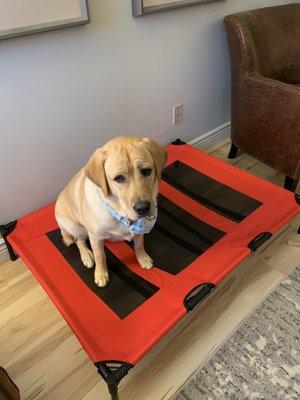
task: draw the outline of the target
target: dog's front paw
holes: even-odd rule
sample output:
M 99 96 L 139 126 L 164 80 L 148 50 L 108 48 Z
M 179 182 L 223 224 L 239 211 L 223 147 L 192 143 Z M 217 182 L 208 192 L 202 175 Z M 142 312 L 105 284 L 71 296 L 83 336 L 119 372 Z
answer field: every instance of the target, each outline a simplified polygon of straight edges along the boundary
M 92 268 L 94 264 L 94 257 L 93 252 L 87 249 L 83 252 L 85 253 L 81 252 L 81 259 L 84 265 L 88 268 Z
M 141 255 L 143 256 L 138 257 L 138 261 L 140 265 L 143 269 L 151 269 L 153 266 L 153 261 L 151 257 L 147 254 Z
M 105 272 L 99 271 L 96 267 L 94 276 L 96 285 L 98 285 L 100 287 L 105 287 L 107 284 L 109 280 L 109 277 L 108 272 Z

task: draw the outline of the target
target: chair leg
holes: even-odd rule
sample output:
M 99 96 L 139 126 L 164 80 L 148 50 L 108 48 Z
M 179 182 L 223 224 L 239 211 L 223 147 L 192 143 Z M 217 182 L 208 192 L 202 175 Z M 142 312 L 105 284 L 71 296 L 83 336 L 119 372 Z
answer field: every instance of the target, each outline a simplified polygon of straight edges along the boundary
M 298 181 L 294 179 L 288 176 L 286 176 L 284 184 L 284 188 L 290 191 L 295 192 Z
M 231 147 L 228 155 L 228 159 L 233 159 L 237 156 L 239 149 L 233 142 L 231 145 Z

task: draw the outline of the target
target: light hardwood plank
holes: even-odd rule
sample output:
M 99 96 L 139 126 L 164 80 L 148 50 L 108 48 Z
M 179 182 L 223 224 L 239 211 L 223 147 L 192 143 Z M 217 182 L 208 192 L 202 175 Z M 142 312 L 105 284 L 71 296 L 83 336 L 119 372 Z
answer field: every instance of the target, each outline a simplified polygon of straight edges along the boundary
M 300 237 L 296 232 L 294 228 L 292 231 L 288 232 L 278 244 L 275 243 L 264 255 L 263 258 L 266 264 L 268 264 L 271 268 L 275 269 L 285 275 L 287 275 L 297 267 L 300 263 L 300 246 L 287 245 L 289 240 L 294 241 L 300 244 Z
M 46 343 L 38 348 L 38 350 L 33 352 L 32 355 L 36 360 L 36 362 L 31 363 L 32 357 L 28 357 L 22 360 L 23 364 L 23 369 L 21 374 L 16 379 L 16 383 L 21 388 L 23 388 L 22 395 L 22 400 L 40 399 L 44 397 L 50 396 L 51 391 L 57 387 L 61 381 L 65 379 L 80 366 L 83 362 L 87 361 L 87 357 L 75 336 L 63 331 L 61 341 L 57 341 L 56 345 L 52 349 L 50 353 Z M 36 354 L 40 348 L 42 354 Z
M 26 291 L 25 295 L 19 294 L 18 296 L 11 299 L 13 301 L 7 307 L 1 310 L 0 323 L 0 328 L 8 322 L 13 319 L 19 316 L 29 308 L 40 301 L 46 297 L 44 290 L 36 283 L 30 291 Z M 1 296 L 2 298 L 2 293 Z
M 13 263 L 13 264 L 9 262 L 2 263 L 0 269 L 0 293 L 4 290 L 3 288 L 7 289 L 8 285 L 8 281 L 9 282 L 15 278 L 19 277 L 22 273 L 27 273 L 29 272 L 27 268 L 23 264 L 22 260 L 18 259 L 18 260 Z M 1 299 L 0 297 L 0 301 L 1 303 Z
M 20 358 L 33 347 L 38 346 L 39 342 L 43 340 L 44 337 L 47 337 L 54 328 L 58 329 L 61 324 L 62 320 L 61 316 L 55 308 L 49 299 L 45 298 L 22 312 L 19 317 L 13 318 L 0 328 L 0 336 L 1 362 L 4 362 L 7 366 L 11 365 L 13 361 Z M 62 325 L 66 325 L 64 321 Z

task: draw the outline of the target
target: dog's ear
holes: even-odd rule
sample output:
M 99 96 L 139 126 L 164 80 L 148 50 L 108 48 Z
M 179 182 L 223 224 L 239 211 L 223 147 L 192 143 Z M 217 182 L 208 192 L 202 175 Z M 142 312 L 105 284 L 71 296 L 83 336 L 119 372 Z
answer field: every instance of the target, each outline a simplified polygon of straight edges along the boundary
M 101 188 L 105 197 L 108 197 L 109 188 L 108 184 L 105 170 L 104 166 L 106 158 L 106 153 L 101 147 L 93 153 L 88 162 L 85 166 L 84 169 L 86 176 L 95 184 Z
M 146 147 L 151 154 L 154 161 L 157 179 L 160 180 L 161 178 L 161 173 L 166 163 L 168 154 L 167 150 L 153 141 L 149 138 L 143 138 L 143 142 L 145 143 Z

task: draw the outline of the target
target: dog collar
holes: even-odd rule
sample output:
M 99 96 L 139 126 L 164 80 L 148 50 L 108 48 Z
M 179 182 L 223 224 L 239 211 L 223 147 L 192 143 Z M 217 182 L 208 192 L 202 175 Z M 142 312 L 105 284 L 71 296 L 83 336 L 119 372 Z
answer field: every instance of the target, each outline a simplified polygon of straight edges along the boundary
M 120 222 L 136 234 L 142 234 L 149 233 L 153 227 L 156 221 L 157 217 L 157 205 L 154 215 L 140 218 L 134 221 L 132 221 L 126 218 L 122 215 L 108 203 L 104 201 L 104 204 L 110 213 L 113 217 L 114 218 Z

